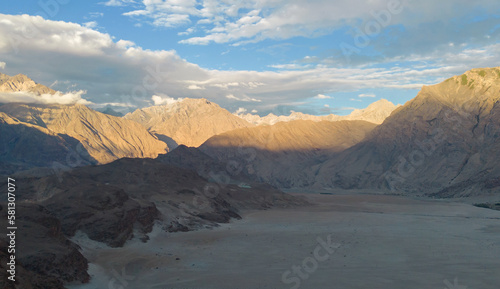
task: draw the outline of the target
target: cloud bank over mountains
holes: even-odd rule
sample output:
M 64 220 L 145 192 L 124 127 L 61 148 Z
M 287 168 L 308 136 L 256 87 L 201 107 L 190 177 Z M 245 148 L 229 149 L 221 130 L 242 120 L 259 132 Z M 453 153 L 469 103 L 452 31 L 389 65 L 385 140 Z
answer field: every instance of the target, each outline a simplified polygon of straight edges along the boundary
M 403 12 L 391 15 L 391 24 L 384 32 L 372 39 L 366 49 L 375 51 L 375 57 L 361 61 L 361 55 L 351 55 L 352 63 L 344 65 L 344 56 L 334 51 L 331 57 L 308 57 L 306 65 L 299 59 L 294 63 L 279 63 L 265 71 L 208 69 L 183 59 L 176 50 L 148 50 L 127 39 L 116 39 L 112 35 L 96 30 L 95 26 L 45 19 L 39 16 L 0 14 L 0 69 L 8 74 L 26 73 L 38 82 L 64 92 L 86 90 L 87 94 L 79 96 L 97 106 L 111 105 L 129 110 L 164 102 L 157 96 L 175 99 L 190 98 L 207 98 L 232 111 L 242 108 L 259 111 L 263 115 L 283 109 L 285 114 L 292 110 L 318 114 L 328 105 L 334 112 L 341 108 L 333 106 L 342 98 L 334 94 L 350 92 L 372 99 L 367 95 L 386 97 L 379 90 L 398 92 L 418 91 L 423 85 L 439 82 L 444 77 L 462 73 L 471 67 L 492 66 L 500 59 L 499 28 L 492 24 L 493 18 L 475 19 L 466 17 L 467 24 L 453 25 L 457 17 L 474 14 L 463 1 L 445 1 L 431 5 L 414 1 L 402 1 Z M 149 1 L 108 1 L 106 5 L 131 8 L 123 17 L 132 17 L 140 23 L 161 27 L 186 27 L 184 43 L 193 44 L 224 43 L 237 45 L 269 39 L 285 39 L 299 36 L 313 37 L 348 27 L 361 27 L 376 17 L 374 13 L 388 8 L 388 1 L 371 1 L 358 6 L 352 1 L 314 1 L 310 2 L 272 0 L 239 2 L 235 1 Z M 493 12 L 499 10 L 496 1 L 478 1 L 477 10 Z M 345 32 L 355 35 L 355 30 Z
M 68 92 L 66 93 L 57 92 L 54 94 L 44 94 L 38 95 L 34 93 L 30 92 L 23 91 L 17 92 L 0 92 L 0 103 L 24 102 L 25 103 L 52 104 L 59 104 L 70 105 L 75 104 L 92 105 L 93 103 L 81 97 L 85 94 L 85 91 L 81 90 L 79 91 Z

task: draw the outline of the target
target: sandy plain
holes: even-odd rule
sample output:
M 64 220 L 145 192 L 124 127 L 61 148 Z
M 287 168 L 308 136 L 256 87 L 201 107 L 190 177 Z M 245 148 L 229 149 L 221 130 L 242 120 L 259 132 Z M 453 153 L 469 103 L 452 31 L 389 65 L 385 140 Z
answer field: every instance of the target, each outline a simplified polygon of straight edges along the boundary
M 324 288 L 411 289 L 498 289 L 500 282 L 500 211 L 478 208 L 468 204 L 446 200 L 425 200 L 396 196 L 359 194 L 351 195 L 330 195 L 308 194 L 304 195 L 314 205 L 298 208 L 243 212 L 243 220 L 236 220 L 214 229 L 180 233 L 166 233 L 157 228 L 150 234 L 150 242 L 129 241 L 123 248 L 110 248 L 79 235 L 74 238 L 81 246 L 84 254 L 89 260 L 92 279 L 89 284 L 67 286 L 72 289 L 134 288 L 141 289 L 278 289 L 293 288 L 320 289 Z

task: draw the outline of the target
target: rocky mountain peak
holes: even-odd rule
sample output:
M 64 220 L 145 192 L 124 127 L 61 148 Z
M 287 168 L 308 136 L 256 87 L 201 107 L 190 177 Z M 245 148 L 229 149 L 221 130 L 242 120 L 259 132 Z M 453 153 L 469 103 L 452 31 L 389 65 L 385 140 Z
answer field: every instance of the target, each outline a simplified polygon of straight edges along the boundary
M 155 106 L 139 109 L 124 116 L 124 118 L 138 122 L 160 138 L 167 139 L 171 139 L 177 144 L 183 144 L 187 146 L 196 147 L 200 145 L 212 136 L 228 131 L 239 128 L 251 126 L 248 122 L 232 114 L 218 105 L 203 98 L 199 99 L 195 99 L 185 98 L 185 99 L 174 101 L 163 105 Z
M 37 83 L 27 76 L 23 74 L 18 74 L 14 76 L 10 76 L 5 74 L 0 74 L 0 92 L 29 92 L 33 93 L 37 95 L 46 94 L 54 94 L 57 92 L 48 87 L 41 84 L 37 84 Z

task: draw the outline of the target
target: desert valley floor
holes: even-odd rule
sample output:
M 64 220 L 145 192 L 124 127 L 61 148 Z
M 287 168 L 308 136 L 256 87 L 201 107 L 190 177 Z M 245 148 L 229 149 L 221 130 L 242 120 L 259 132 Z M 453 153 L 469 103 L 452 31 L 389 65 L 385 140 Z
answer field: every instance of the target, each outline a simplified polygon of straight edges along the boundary
M 500 269 L 498 261 L 500 254 L 500 211 L 478 208 L 466 203 L 438 200 L 423 200 L 397 196 L 357 194 L 344 195 L 295 194 L 304 196 L 311 202 L 310 206 L 291 209 L 277 209 L 244 212 L 242 220 L 234 220 L 215 229 L 180 233 L 167 233 L 156 229 L 150 234 L 150 242 L 131 241 L 122 248 L 109 248 L 87 239 L 79 233 L 74 239 L 82 248 L 90 263 L 91 283 L 83 285 L 70 285 L 71 289 L 117 288 L 182 289 L 219 289 L 296 288 L 297 283 L 289 280 L 300 280 L 300 288 L 352 288 L 389 289 L 394 288 L 417 289 L 489 289 L 497 289 L 500 282 Z M 312 261 L 315 249 L 321 245 L 317 238 L 327 241 L 330 235 L 333 251 L 327 260 Z M 308 267 L 309 273 L 301 269 L 303 279 L 291 271 L 293 265 L 302 266 L 303 262 Z M 282 281 L 283 273 L 288 270 L 285 280 L 291 281 L 286 284 Z M 326 255 L 325 249 L 320 249 L 321 255 Z

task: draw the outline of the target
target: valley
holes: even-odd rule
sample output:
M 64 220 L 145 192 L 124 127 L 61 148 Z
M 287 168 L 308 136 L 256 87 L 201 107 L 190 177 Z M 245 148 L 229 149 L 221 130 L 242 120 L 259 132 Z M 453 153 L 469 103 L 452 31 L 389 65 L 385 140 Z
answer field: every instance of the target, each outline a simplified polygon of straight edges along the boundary
M 214 229 L 183 233 L 169 233 L 153 230 L 150 241 L 146 244 L 131 242 L 118 249 L 102 247 L 82 236 L 72 239 L 83 248 L 83 254 L 89 259 L 91 280 L 90 284 L 69 286 L 70 289 L 91 289 L 104 288 L 107 284 L 126 285 L 125 288 L 165 288 L 174 289 L 189 288 L 226 289 L 280 288 L 356 288 L 457 288 L 448 286 L 458 281 L 459 288 L 497 288 L 499 272 L 496 255 L 500 254 L 500 225 L 500 212 L 478 208 L 463 203 L 451 201 L 439 201 L 393 196 L 349 193 L 329 196 L 312 194 L 297 194 L 307 198 L 312 205 L 291 209 L 275 209 L 263 211 L 247 211 L 242 214 L 243 220 L 235 220 Z M 318 238 L 327 243 L 330 235 L 332 248 L 331 253 L 322 247 Z M 314 250 L 321 247 L 317 254 L 320 258 L 316 260 Z

